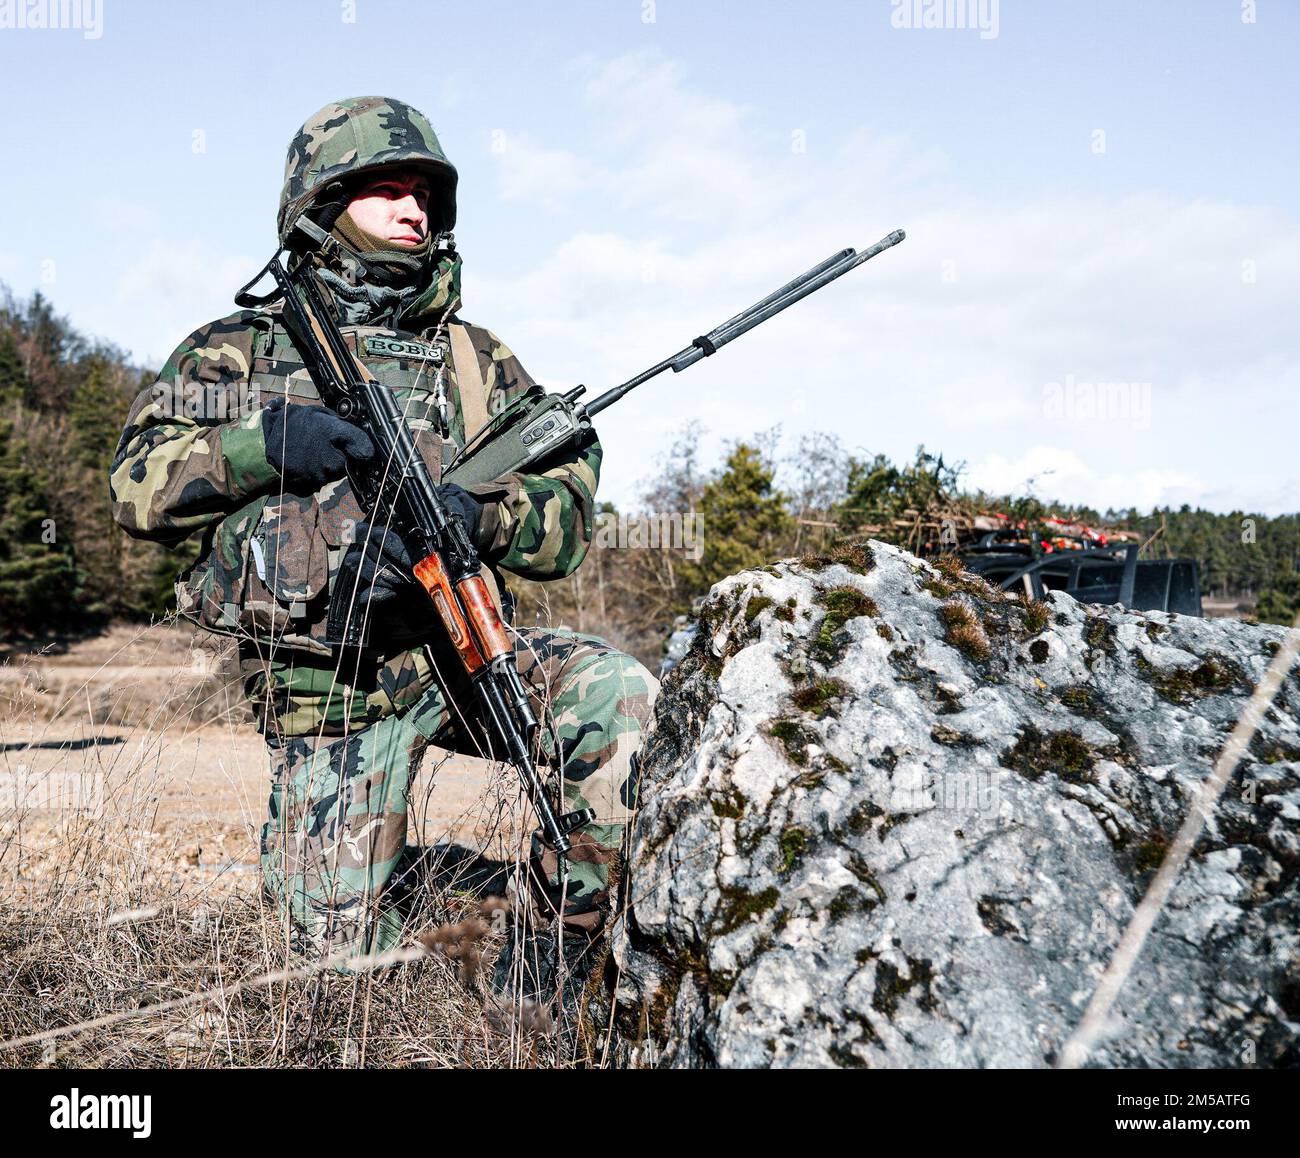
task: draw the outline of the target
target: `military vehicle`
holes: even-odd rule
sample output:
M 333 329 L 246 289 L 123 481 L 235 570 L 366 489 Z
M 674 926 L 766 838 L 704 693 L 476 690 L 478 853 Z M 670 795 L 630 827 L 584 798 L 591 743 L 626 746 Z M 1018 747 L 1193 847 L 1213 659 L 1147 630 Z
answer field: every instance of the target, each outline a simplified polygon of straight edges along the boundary
M 1041 529 L 1028 529 L 1001 516 L 991 516 L 999 524 L 967 537 L 954 549 L 966 568 L 1002 589 L 1041 599 L 1050 591 L 1063 591 L 1082 603 L 1115 604 L 1137 611 L 1155 610 L 1197 616 L 1202 616 L 1198 563 L 1191 558 L 1140 559 L 1138 537 L 1129 532 L 1102 532 L 1083 525 L 1045 519 Z

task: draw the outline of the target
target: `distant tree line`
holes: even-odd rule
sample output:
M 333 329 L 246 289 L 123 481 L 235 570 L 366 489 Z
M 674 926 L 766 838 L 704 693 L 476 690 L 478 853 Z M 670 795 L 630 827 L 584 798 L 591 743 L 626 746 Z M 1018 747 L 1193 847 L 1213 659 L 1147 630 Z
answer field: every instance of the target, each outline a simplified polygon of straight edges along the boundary
M 108 470 L 132 399 L 155 376 L 132 366 L 117 347 L 79 334 L 39 291 L 23 302 L 0 285 L 0 629 L 5 635 L 54 630 L 86 631 L 115 619 L 143 620 L 162 612 L 170 599 L 174 575 L 195 553 L 189 544 L 176 552 L 128 538 L 111 520 L 107 484 Z
M 716 581 L 741 569 L 869 536 L 916 548 L 920 511 L 995 511 L 1029 522 L 1051 517 L 1137 531 L 1152 555 L 1188 555 L 1200 562 L 1203 595 L 1254 601 L 1260 620 L 1290 623 L 1300 606 L 1300 517 L 1171 509 L 1115 511 L 971 492 L 961 484 L 962 468 L 920 448 L 910 464 L 850 454 L 835 435 L 814 433 L 783 449 L 778 428 L 729 445 L 720 464 L 700 461 L 701 426 L 688 423 L 642 488 L 639 501 L 622 512 L 604 503 L 597 543 L 575 576 L 545 585 L 513 580 L 522 622 L 546 621 L 602 634 L 653 663 L 667 627 Z M 131 400 L 156 374 L 131 364 L 119 348 L 81 335 L 38 293 L 20 301 L 0 286 L 0 630 L 6 637 L 57 630 L 86 631 L 118 619 L 145 621 L 174 607 L 172 580 L 196 553 L 193 539 L 174 550 L 130 539 L 110 519 L 106 476 Z M 651 522 L 663 533 L 644 533 Z
M 644 489 L 639 507 L 642 514 L 688 509 L 699 513 L 703 548 L 592 550 L 585 565 L 570 579 L 547 584 L 515 583 L 526 622 L 559 622 L 611 638 L 649 663 L 658 657 L 671 617 L 688 613 L 694 600 L 726 575 L 779 558 L 823 552 L 835 545 L 871 537 L 915 550 L 937 546 L 922 528 L 942 522 L 936 512 L 964 516 L 994 512 L 1033 528 L 1050 518 L 1139 534 L 1145 557 L 1192 557 L 1200 563 L 1203 596 L 1255 603 L 1258 620 L 1291 624 L 1300 608 L 1300 517 L 1216 513 L 1184 507 L 1116 511 L 1045 501 L 1032 497 L 995 496 L 961 487 L 962 468 L 919 448 L 912 463 L 896 464 L 884 456 L 862 457 L 849 453 L 835 435 L 814 432 L 782 453 L 777 429 L 729 445 L 723 462 L 706 471 L 699 463 L 700 427 L 690 423 L 664 458 L 659 473 Z

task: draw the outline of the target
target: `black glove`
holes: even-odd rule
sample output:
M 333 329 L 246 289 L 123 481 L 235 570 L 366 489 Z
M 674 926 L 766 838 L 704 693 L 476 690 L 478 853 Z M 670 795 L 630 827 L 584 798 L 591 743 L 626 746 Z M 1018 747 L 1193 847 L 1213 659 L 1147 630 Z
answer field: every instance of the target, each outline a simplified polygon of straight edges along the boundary
M 453 483 L 439 485 L 438 494 L 450 510 L 460 516 L 466 527 L 471 542 L 476 543 L 478 533 L 484 510 L 484 505 L 462 487 Z
M 390 528 L 362 522 L 355 527 L 355 539 L 347 549 L 339 571 L 340 597 L 350 603 L 355 599 L 355 607 L 376 607 L 389 601 L 403 589 L 415 583 L 412 573 L 413 563 L 400 537 Z
M 262 413 L 262 424 L 268 461 L 280 474 L 286 491 L 297 494 L 311 494 L 327 483 L 346 476 L 349 461 L 364 463 L 374 459 L 376 449 L 368 435 L 327 408 L 308 405 L 287 405 L 281 395 L 268 402 Z

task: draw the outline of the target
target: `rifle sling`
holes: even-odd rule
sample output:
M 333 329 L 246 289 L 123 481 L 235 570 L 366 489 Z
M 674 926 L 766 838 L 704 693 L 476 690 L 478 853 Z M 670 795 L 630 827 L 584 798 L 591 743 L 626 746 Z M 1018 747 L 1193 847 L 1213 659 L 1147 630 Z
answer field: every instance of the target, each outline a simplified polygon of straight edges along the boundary
M 463 323 L 455 322 L 448 325 L 448 330 L 457 388 L 459 393 L 466 445 L 489 421 L 485 386 L 476 352 L 467 327 Z M 490 568 L 484 565 L 480 573 L 486 584 L 493 602 L 501 614 L 502 604 L 500 592 Z
M 461 405 L 465 437 L 463 443 L 467 446 L 489 420 L 484 383 L 477 356 L 467 328 L 463 323 L 452 323 L 448 328 L 451 350 Z

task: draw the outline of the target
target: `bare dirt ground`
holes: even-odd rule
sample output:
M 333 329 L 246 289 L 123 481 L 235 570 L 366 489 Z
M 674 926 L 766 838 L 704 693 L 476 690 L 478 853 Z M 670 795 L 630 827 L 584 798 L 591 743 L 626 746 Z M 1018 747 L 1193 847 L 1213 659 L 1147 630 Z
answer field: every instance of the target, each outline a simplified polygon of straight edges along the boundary
M 97 637 L 71 643 L 61 652 L 18 653 L 0 668 L 0 899 L 21 903 L 67 847 L 67 827 L 102 814 L 111 830 L 126 826 L 154 869 L 180 883 L 219 893 L 253 888 L 257 880 L 257 838 L 265 814 L 268 770 L 265 744 L 251 723 L 225 655 L 204 635 L 178 625 L 146 628 L 116 627 Z M 504 775 L 484 761 L 429 749 L 412 793 L 409 844 L 454 844 L 502 857 L 518 846 L 516 792 Z
M 280 911 L 262 895 L 257 845 L 266 807 L 268 762 L 223 640 L 168 624 L 143 629 L 118 627 L 93 638 L 0 650 L 0 1067 L 316 1066 L 482 1067 L 567 1065 L 589 1038 L 564 1031 L 534 1002 L 506 997 L 487 982 L 510 925 L 529 920 L 509 870 L 533 824 L 512 774 L 475 759 L 429 749 L 410 794 L 408 844 L 437 849 L 405 894 L 403 944 L 372 959 L 351 956 L 343 970 L 317 952 L 300 952 Z M 521 992 L 527 959 L 514 958 L 506 994 Z

